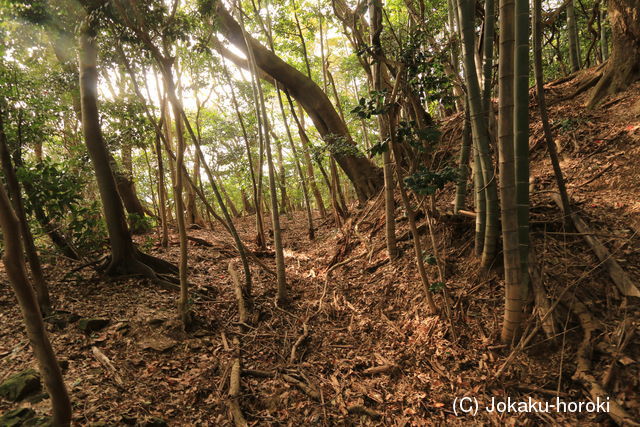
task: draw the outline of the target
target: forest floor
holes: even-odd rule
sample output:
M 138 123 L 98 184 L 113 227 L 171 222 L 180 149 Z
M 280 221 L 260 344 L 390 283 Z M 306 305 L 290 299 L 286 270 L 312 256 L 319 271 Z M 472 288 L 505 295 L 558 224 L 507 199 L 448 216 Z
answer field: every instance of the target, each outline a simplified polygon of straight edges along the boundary
M 489 273 L 481 275 L 473 251 L 473 219 L 443 214 L 435 224 L 436 242 L 444 263 L 452 318 L 429 315 L 415 264 L 411 240 L 406 237 L 399 242 L 401 258 L 388 263 L 384 247 L 384 216 L 381 196 L 352 211 L 352 217 L 340 230 L 319 219 L 316 240 L 308 242 L 304 214 L 282 215 L 290 303 L 281 309 L 274 305 L 275 279 L 253 263 L 252 268 L 255 298 L 251 325 L 240 327 L 233 286 L 227 270 L 229 261 L 236 259 L 230 241 L 219 226 L 213 230 L 189 230 L 189 234 L 211 243 L 212 248 L 192 242 L 189 249 L 191 283 L 199 292 L 192 305 L 201 326 L 189 334 L 182 333 L 176 318 L 177 294 L 136 278 L 106 280 L 88 267 L 69 274 L 78 264 L 55 258 L 45 258 L 45 266 L 56 307 L 84 318 L 108 318 L 108 326 L 87 336 L 73 323 L 47 326 L 58 357 L 66 361 L 65 377 L 74 405 L 75 425 L 143 425 L 156 415 L 171 425 L 232 425 L 227 406 L 229 370 L 235 354 L 234 337 L 240 341 L 243 367 L 248 375 L 243 376 L 240 405 L 250 425 L 422 425 L 445 424 L 536 425 L 540 424 L 597 425 L 612 423 L 606 413 L 490 413 L 482 410 L 492 399 L 547 402 L 559 397 L 566 401 L 590 401 L 584 385 L 573 377 L 583 332 L 571 309 L 572 296 L 584 304 L 597 321 L 592 342 L 592 374 L 635 419 L 640 419 L 640 356 L 638 299 L 622 297 L 579 233 L 564 227 L 561 212 L 548 196 L 555 186 L 535 108 L 532 104 L 532 240 L 538 254 L 542 280 L 552 303 L 567 287 L 563 301 L 554 312 L 559 334 L 551 340 L 541 332 L 496 376 L 511 352 L 499 343 L 504 297 L 500 260 Z M 573 205 L 637 285 L 640 273 L 640 84 L 591 111 L 582 108 L 585 94 L 551 105 L 550 112 Z M 0 269 L 0 382 L 13 373 L 35 365 L 18 308 L 3 273 Z M 179 257 L 176 234 L 167 250 L 156 245 L 156 234 L 138 237 L 138 242 L 152 253 L 174 261 Z M 476 417 L 454 415 L 453 401 L 466 396 L 478 398 L 481 408 Z M 459 115 L 444 122 L 443 147 L 457 145 L 460 132 Z M 243 217 L 236 222 L 245 242 L 254 242 L 254 217 Z M 549 87 L 549 101 L 573 92 L 578 79 Z M 442 214 L 450 211 L 454 188 L 448 187 L 437 201 Z M 397 236 L 407 236 L 407 221 L 399 210 Z M 19 403 L 48 413 L 49 399 L 36 403 Z M 112 362 L 114 372 L 98 360 L 94 347 Z M 260 259 L 274 268 L 273 254 L 263 252 Z M 0 413 L 18 406 L 0 399 Z M 527 319 L 528 331 L 537 325 L 537 315 Z M 436 280 L 437 270 L 432 265 L 428 274 Z

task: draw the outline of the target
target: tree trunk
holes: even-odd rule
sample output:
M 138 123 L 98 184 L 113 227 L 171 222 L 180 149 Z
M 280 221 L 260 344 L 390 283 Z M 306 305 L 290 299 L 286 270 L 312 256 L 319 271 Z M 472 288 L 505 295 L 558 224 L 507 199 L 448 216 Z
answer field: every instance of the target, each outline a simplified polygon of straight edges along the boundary
M 26 272 L 22 249 L 19 221 L 12 209 L 11 204 L 4 190 L 0 185 L 0 226 L 4 240 L 4 254 L 3 259 L 6 272 L 19 304 L 25 323 L 28 338 L 35 356 L 48 393 L 52 401 L 52 425 L 59 426 L 69 426 L 71 422 L 71 404 L 61 372 L 46 331 L 39 308 Z
M 543 25 L 541 17 L 542 13 L 542 0 L 534 0 L 533 5 L 533 36 L 534 48 L 533 52 L 534 58 L 534 70 L 536 85 L 537 100 L 547 148 L 550 157 L 562 203 L 562 208 L 564 215 L 565 221 L 568 225 L 571 212 L 569 200 L 562 171 L 560 167 L 558 156 L 548 116 L 544 91 L 544 79 L 542 59 L 542 45 Z
M 271 209 L 271 215 L 276 264 L 277 287 L 276 304 L 283 305 L 287 300 L 287 289 L 284 257 L 277 196 L 277 185 L 276 187 L 274 164 L 272 157 L 266 109 L 261 83 L 259 79 L 257 71 L 258 67 L 255 55 L 255 50 L 249 35 L 245 31 L 242 21 L 240 28 L 245 46 L 250 46 L 247 50 L 249 60 L 256 83 L 258 95 L 257 105 L 262 116 L 263 123 L 265 149 L 267 160 Z M 263 48 L 267 53 L 269 51 Z
M 326 217 L 327 213 L 324 204 L 323 199 L 316 182 L 310 152 L 310 142 L 304 128 L 304 125 L 295 110 L 293 103 L 289 94 L 285 91 L 292 115 L 296 123 L 298 129 L 298 133 L 301 141 L 304 161 L 309 183 L 318 209 L 322 218 Z M 303 114 L 300 108 L 301 116 Z
M 39 307 L 41 311 L 45 316 L 49 314 L 51 310 L 51 303 L 48 288 L 31 231 L 28 226 L 28 222 L 22 198 L 22 194 L 13 163 L 12 163 L 4 130 L 3 117 L 3 112 L 0 110 L 0 160 L 4 174 L 7 189 L 16 215 L 18 219 L 19 230 L 23 240 L 25 253 L 30 267 L 34 283 L 33 283 Z
M 308 188 L 293 139 L 281 95 L 281 91 L 277 88 L 278 101 L 286 132 L 294 160 L 294 162 L 302 188 L 304 204 L 306 210 L 308 225 L 308 236 L 310 240 L 314 239 L 315 234 L 313 222 L 313 217 L 310 199 L 308 192 Z
M 173 114 L 175 121 L 177 143 L 176 152 L 176 165 L 177 171 L 174 186 L 174 198 L 180 246 L 179 257 L 179 270 L 180 292 L 178 303 L 178 311 L 184 330 L 188 330 L 192 322 L 192 315 L 189 306 L 188 283 L 188 245 L 185 216 L 185 209 L 183 196 L 184 162 L 185 146 L 183 126 L 183 122 L 181 114 L 181 106 L 178 101 L 176 94 L 176 89 L 173 77 L 172 68 L 172 59 L 168 59 L 158 65 L 162 68 L 162 71 L 170 101 L 173 107 Z
M 593 90 L 587 105 L 590 109 L 601 102 L 604 97 L 626 89 L 630 85 L 640 79 L 640 0 L 609 0 L 607 12 L 611 26 L 612 38 L 612 44 L 611 55 L 600 79 Z
M 514 142 L 514 87 L 515 5 L 514 0 L 500 0 L 500 45 L 499 68 L 499 111 L 498 134 L 499 172 L 500 184 L 501 216 L 505 287 L 505 300 L 504 319 L 502 333 L 502 340 L 510 343 L 517 334 L 522 316 L 520 288 L 520 263 L 518 241 L 518 225 L 516 193 Z
M 155 143 L 154 147 L 155 151 L 158 170 L 157 172 L 158 176 L 159 211 L 161 222 L 162 233 L 161 240 L 161 247 L 168 248 L 168 223 L 166 203 L 166 195 L 164 171 L 164 163 L 162 157 L 162 152 L 160 136 L 158 133 L 155 139 Z
M 299 102 L 313 121 L 318 131 L 329 145 L 343 138 L 348 143 L 353 143 L 345 123 L 339 116 L 325 93 L 311 79 L 283 61 L 272 52 L 260 44 L 250 36 L 244 41 L 242 30 L 238 24 L 219 1 L 216 8 L 219 19 L 220 29 L 228 40 L 240 49 L 243 53 L 247 54 L 247 42 L 251 45 L 257 67 L 278 82 Z M 376 195 L 383 185 L 382 171 L 364 156 L 336 154 L 336 160 L 352 182 L 358 195 L 359 200 L 364 201 Z
M 468 91 L 470 114 L 474 144 L 477 148 L 484 185 L 486 209 L 486 219 L 484 237 L 484 242 L 481 265 L 485 268 L 489 268 L 496 254 L 496 245 L 498 237 L 498 212 L 497 193 L 493 166 L 490 151 L 486 117 L 483 112 L 480 88 L 475 66 L 474 55 L 475 38 L 473 28 L 473 3 L 463 0 L 458 0 L 460 14 L 460 23 L 463 39 L 463 61 Z
M 528 0 L 516 0 L 515 13 L 515 64 L 514 71 L 515 75 L 514 84 L 514 121 L 515 175 L 519 249 L 521 278 L 519 283 L 520 303 L 524 305 L 528 288 L 529 276 L 528 272 L 529 226 L 529 179 L 530 175 L 529 166 L 529 73 L 530 69 L 529 62 L 530 9 Z
M 576 22 L 574 0 L 569 0 L 567 7 L 567 25 L 569 44 L 569 56 L 572 72 L 577 72 L 580 68 L 580 51 L 577 26 Z
M 454 205 L 454 213 L 457 214 L 459 210 L 465 208 L 465 203 L 467 191 L 467 184 L 469 172 L 469 168 L 468 166 L 472 143 L 471 125 L 468 106 L 465 106 L 464 113 L 464 122 L 462 134 L 461 148 L 460 150 L 458 166 L 458 176 L 456 186 L 456 193 Z
M 395 232 L 395 204 L 394 195 L 395 185 L 393 177 L 393 168 L 390 148 L 387 144 L 387 148 L 383 153 L 384 198 L 385 200 L 385 237 L 388 255 L 389 259 L 395 259 L 398 255 Z M 372 2 L 369 6 L 369 17 L 371 28 L 371 42 L 374 52 L 373 54 L 374 58 L 372 69 L 372 73 L 374 90 L 378 91 L 382 91 L 383 87 L 383 74 L 386 70 L 385 66 L 379 59 L 383 54 L 380 37 L 382 32 L 382 0 Z M 390 130 L 391 112 L 383 114 L 378 114 L 378 118 L 380 142 L 381 144 L 390 139 Z
M 95 33 L 88 27 L 80 34 L 80 48 L 79 52 L 82 123 L 82 129 L 85 142 L 95 172 L 108 231 L 111 248 L 111 256 L 106 268 L 106 273 L 110 275 L 130 274 L 137 273 L 161 282 L 153 269 L 163 272 L 175 272 L 175 267 L 168 262 L 140 253 L 134 246 L 127 226 L 124 208 L 118 193 L 115 179 L 110 164 L 110 157 L 102 136 L 97 105 L 97 87 L 98 75 L 96 67 L 97 53 L 95 46 Z
M 485 0 L 485 7 L 484 35 L 483 40 L 483 86 L 482 99 L 484 112 L 488 119 L 493 116 L 493 110 L 491 106 L 491 99 L 493 68 L 493 47 L 495 36 L 495 0 Z

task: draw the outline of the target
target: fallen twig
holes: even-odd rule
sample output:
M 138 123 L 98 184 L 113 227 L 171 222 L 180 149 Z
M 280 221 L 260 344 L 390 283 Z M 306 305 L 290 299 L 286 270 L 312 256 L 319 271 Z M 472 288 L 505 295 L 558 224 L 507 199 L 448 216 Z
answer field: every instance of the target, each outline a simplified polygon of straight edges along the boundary
M 309 329 L 307 323 L 303 323 L 303 334 L 299 337 L 298 338 L 294 344 L 291 349 L 289 361 L 290 364 L 294 364 L 297 355 L 296 354 L 297 350 L 302 343 L 308 338 L 309 334 Z
M 382 414 L 376 411 L 361 405 L 351 405 L 347 407 L 347 412 L 351 414 L 362 415 L 366 415 L 376 420 L 382 418 Z
M 105 354 L 101 352 L 101 350 L 94 346 L 92 346 L 91 349 L 94 356 L 111 374 L 114 380 L 118 386 L 124 388 L 124 382 L 118 373 L 116 368 L 110 360 Z

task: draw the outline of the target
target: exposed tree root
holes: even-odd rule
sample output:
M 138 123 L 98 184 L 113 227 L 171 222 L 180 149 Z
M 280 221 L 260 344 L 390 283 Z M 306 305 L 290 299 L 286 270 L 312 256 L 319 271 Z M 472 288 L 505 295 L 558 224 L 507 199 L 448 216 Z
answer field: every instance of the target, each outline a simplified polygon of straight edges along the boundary
M 237 336 L 232 339 L 235 349 L 231 367 L 229 383 L 229 400 L 228 404 L 235 427 L 244 427 L 248 425 L 241 408 L 239 399 L 241 388 L 241 374 L 242 370 L 241 363 L 242 359 L 241 354 L 241 347 L 239 338 Z M 233 282 L 238 306 L 239 318 L 241 330 L 245 330 L 249 315 L 247 305 L 245 302 L 244 293 L 234 262 L 230 262 L 228 266 L 228 270 Z
M 587 389 L 593 401 L 599 400 L 604 400 L 610 403 L 608 415 L 619 425 L 640 426 L 626 410 L 613 399 L 609 397 L 607 392 L 597 380 L 590 372 L 591 366 L 591 352 L 592 346 L 591 341 L 592 335 L 597 326 L 596 322 L 593 318 L 585 305 L 575 299 L 570 302 L 572 312 L 577 316 L 583 330 L 583 338 L 578 348 L 577 355 L 577 364 L 573 379 L 582 383 Z
M 531 245 L 529 250 L 528 259 L 528 266 L 531 286 L 534 294 L 535 308 L 536 314 L 539 316 L 543 330 L 548 339 L 554 340 L 557 335 L 556 325 L 551 307 L 551 304 L 547 297 L 547 293 L 542 280 L 542 276 L 536 260 L 538 259 L 535 252 L 533 244 Z
M 232 363 L 229 384 L 229 400 L 228 404 L 234 423 L 235 427 L 244 427 L 248 425 L 240 406 L 239 400 L 241 385 L 241 363 L 240 344 L 238 338 L 234 337 L 233 342 L 236 347 L 235 351 L 236 353 Z
M 177 267 L 169 262 L 136 250 L 135 256 L 116 262 L 110 256 L 105 258 L 103 263 L 96 268 L 106 275 L 112 277 L 120 277 L 133 275 L 137 276 L 141 276 L 150 280 L 162 288 L 174 291 L 179 289 L 177 277 L 174 277 L 177 272 Z
M 307 323 L 303 323 L 303 334 L 299 337 L 298 338 L 294 344 L 291 349 L 289 360 L 289 364 L 294 364 L 296 360 L 297 356 L 297 350 L 308 337 L 309 335 L 309 329 Z
M 640 78 L 636 69 L 623 70 L 619 70 L 612 64 L 606 68 L 597 82 L 594 89 L 585 105 L 588 108 L 595 108 L 606 96 L 614 94 L 624 90 L 634 82 Z
M 571 94 L 549 101 L 548 104 L 549 107 L 558 103 L 570 100 L 581 94 L 597 84 L 601 79 L 604 74 L 600 71 L 584 80 Z

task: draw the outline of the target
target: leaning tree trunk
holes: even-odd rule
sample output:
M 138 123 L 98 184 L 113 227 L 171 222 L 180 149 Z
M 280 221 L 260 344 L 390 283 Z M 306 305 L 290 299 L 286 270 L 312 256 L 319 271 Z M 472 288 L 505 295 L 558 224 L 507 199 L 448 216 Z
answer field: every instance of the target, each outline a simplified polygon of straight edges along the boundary
M 533 18 L 532 22 L 534 50 L 533 51 L 537 101 L 546 144 L 549 154 L 561 199 L 564 216 L 566 224 L 570 221 L 571 208 L 563 176 L 558 157 L 556 146 L 553 139 L 553 135 L 548 116 L 544 91 L 544 79 L 542 59 L 542 36 L 543 32 L 542 13 L 542 0 L 533 0 Z
M 27 275 L 22 250 L 19 221 L 12 208 L 4 188 L 0 187 L 0 227 L 2 231 L 4 242 L 4 258 L 5 270 L 17 299 L 25 322 L 27 335 L 37 362 L 47 390 L 52 402 L 52 425 L 59 426 L 69 426 L 71 421 L 71 404 L 62 375 L 60 367 L 57 361 L 47 334 L 37 302 Z
M 286 273 L 281 230 L 278 208 L 277 191 L 275 176 L 275 170 L 272 156 L 268 122 L 264 97 L 261 84 L 258 75 L 258 66 L 256 60 L 254 47 L 250 40 L 250 36 L 246 33 L 243 22 L 241 29 L 243 40 L 250 46 L 247 50 L 252 72 L 256 81 L 257 94 L 256 105 L 258 107 L 258 114 L 262 114 L 263 133 L 268 170 L 269 189 L 271 206 L 271 216 L 276 267 L 277 292 L 276 297 L 276 304 L 281 305 L 285 304 L 287 300 L 287 292 Z
M 247 43 L 250 44 L 258 68 L 276 81 L 298 101 L 309 115 L 325 141 L 329 145 L 342 142 L 354 144 L 346 125 L 336 111 L 326 94 L 315 82 L 281 59 L 250 36 L 244 39 L 242 29 L 219 1 L 216 8 L 220 29 L 227 39 L 247 55 Z M 364 201 L 376 195 L 383 185 L 382 171 L 364 156 L 348 154 L 334 154 L 335 159 L 347 175 L 355 187 L 359 200 Z
M 610 22 L 612 35 L 611 40 L 611 55 L 600 79 L 596 85 L 587 103 L 587 107 L 594 107 L 606 96 L 623 90 L 636 81 L 640 79 L 640 0 L 609 0 L 607 12 Z

